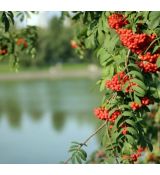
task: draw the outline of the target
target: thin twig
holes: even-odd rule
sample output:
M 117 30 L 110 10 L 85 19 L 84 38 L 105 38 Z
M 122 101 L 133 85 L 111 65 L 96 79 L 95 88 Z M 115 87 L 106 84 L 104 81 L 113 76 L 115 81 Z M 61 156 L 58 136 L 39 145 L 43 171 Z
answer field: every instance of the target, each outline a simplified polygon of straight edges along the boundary
M 128 66 L 129 58 L 131 51 L 129 49 L 127 55 L 125 62 L 125 68 L 127 71 L 128 73 Z
M 146 54 L 146 53 L 152 46 L 156 41 L 160 39 L 160 37 L 157 38 L 151 42 L 151 43 L 145 51 L 144 54 Z
M 96 131 L 87 138 L 84 142 L 80 144 L 76 152 L 77 152 L 85 145 L 86 145 L 89 140 L 94 136 L 106 125 L 107 121 L 105 122 L 101 125 L 100 126 Z M 64 163 L 67 164 L 72 158 L 72 156 L 68 158 Z

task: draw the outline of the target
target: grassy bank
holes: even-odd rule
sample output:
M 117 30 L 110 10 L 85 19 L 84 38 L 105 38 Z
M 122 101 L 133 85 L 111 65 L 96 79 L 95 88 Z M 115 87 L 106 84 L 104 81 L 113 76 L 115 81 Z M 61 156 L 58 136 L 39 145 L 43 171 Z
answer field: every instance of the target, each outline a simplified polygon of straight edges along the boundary
M 90 65 L 88 64 L 71 64 L 68 63 L 64 64 L 60 65 L 62 64 L 60 64 L 53 66 L 36 67 L 19 67 L 18 72 L 32 72 L 47 71 L 54 70 L 54 69 L 58 70 L 60 69 L 65 71 L 66 69 L 66 71 L 69 70 L 83 70 L 88 69 L 86 68 Z M 7 73 L 14 73 L 15 71 L 14 67 L 13 69 L 9 64 L 0 63 L 0 71 L 1 75 L 3 72 L 4 74 Z
M 94 65 L 82 64 L 68 64 L 52 66 L 53 67 L 50 66 L 41 68 L 35 67 L 26 68 L 20 67 L 19 71 L 17 72 L 10 67 L 8 66 L 10 65 L 1 64 L 0 67 L 0 81 L 20 80 L 28 80 L 47 79 L 52 79 L 71 78 L 80 78 L 84 77 L 89 78 L 95 78 L 100 76 L 101 72 L 101 71 L 98 67 Z

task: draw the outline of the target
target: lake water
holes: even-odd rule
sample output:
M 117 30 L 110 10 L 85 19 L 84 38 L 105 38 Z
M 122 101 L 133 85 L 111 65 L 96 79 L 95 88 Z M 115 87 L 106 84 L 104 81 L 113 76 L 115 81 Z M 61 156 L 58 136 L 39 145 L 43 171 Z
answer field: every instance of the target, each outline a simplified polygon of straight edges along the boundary
M 97 120 L 93 115 L 92 109 L 100 104 L 101 99 L 98 92 L 98 88 L 95 84 L 96 80 L 87 79 L 83 78 L 83 79 L 40 80 L 34 81 L 24 81 L 0 82 L 0 163 L 58 163 L 67 159 L 69 155 L 67 151 L 70 145 L 71 141 L 77 141 L 81 142 L 94 132 L 97 127 Z M 99 144 L 98 138 L 94 137 L 89 143 L 86 150 L 89 154 L 98 148 Z

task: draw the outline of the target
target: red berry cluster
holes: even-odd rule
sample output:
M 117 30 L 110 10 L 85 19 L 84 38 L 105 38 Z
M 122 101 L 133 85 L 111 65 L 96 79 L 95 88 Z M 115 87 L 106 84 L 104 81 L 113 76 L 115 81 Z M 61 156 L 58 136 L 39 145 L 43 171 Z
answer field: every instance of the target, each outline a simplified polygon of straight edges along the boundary
M 95 109 L 94 108 L 94 112 L 95 116 L 102 120 L 106 120 L 110 122 L 114 123 L 116 119 L 121 113 L 119 110 L 117 110 L 114 112 L 113 113 L 110 117 L 109 115 L 109 111 L 104 107 L 99 107 Z
M 122 90 L 122 86 L 128 81 L 129 77 L 127 76 L 126 75 L 124 72 L 121 72 L 117 73 L 117 74 L 113 76 L 111 80 L 106 81 L 106 88 L 108 88 L 115 91 L 121 91 Z
M 137 102 L 132 102 L 130 103 L 130 107 L 134 110 L 136 110 L 142 107 L 142 106 L 146 106 L 152 103 L 152 101 L 147 97 L 143 97 L 141 100 L 141 104 L 135 103 Z
M 130 76 L 127 76 L 124 72 L 120 72 L 116 74 L 112 77 L 112 78 L 111 80 L 107 80 L 106 83 L 106 88 L 108 88 L 115 91 L 122 91 L 122 89 L 125 84 L 126 83 L 130 80 L 129 77 Z M 134 91 L 132 89 L 133 86 L 137 86 L 137 84 L 133 82 L 129 82 L 128 87 L 126 87 L 125 92 L 130 92 Z
M 143 61 L 147 61 L 151 63 L 156 63 L 157 60 L 160 55 L 160 54 L 156 53 L 158 54 L 151 54 L 151 52 L 148 52 L 144 55 L 139 55 L 139 59 Z
M 97 107 L 99 108 L 95 108 L 94 111 L 95 117 L 96 115 L 99 119 L 104 120 L 108 120 L 108 110 L 105 109 L 105 107 Z
M 126 25 L 129 24 L 129 21 L 125 19 L 127 18 L 123 15 L 121 14 L 112 14 L 112 15 L 108 17 L 108 23 L 111 28 L 117 29 L 121 28 Z
M 1 49 L 0 51 L 0 55 L 6 55 L 8 53 L 7 49 Z
M 24 48 L 27 48 L 28 46 L 28 45 L 27 41 L 23 38 L 19 38 L 16 43 L 18 46 L 23 45 Z
M 140 147 L 139 147 L 136 153 L 132 154 L 130 157 L 133 162 L 136 162 L 137 160 L 141 155 L 144 150 L 144 148 Z
M 157 36 L 153 35 L 148 35 L 143 33 L 141 34 L 133 33 L 133 31 L 129 29 L 121 29 L 123 28 L 116 30 L 119 35 L 121 41 L 123 45 L 130 49 L 133 53 L 140 54 L 144 51 L 155 38 Z
M 158 70 L 159 72 L 159 70 L 158 66 L 154 63 L 147 62 L 143 61 L 141 61 L 136 64 L 146 73 L 150 72 L 151 73 L 156 73 Z

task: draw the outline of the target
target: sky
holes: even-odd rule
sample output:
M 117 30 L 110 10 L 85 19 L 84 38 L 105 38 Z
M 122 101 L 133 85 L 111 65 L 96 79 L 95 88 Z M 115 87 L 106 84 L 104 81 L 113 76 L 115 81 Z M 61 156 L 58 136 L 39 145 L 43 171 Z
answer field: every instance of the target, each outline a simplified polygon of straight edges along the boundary
M 60 16 L 61 13 L 58 11 L 42 11 L 37 14 L 31 14 L 31 18 L 27 18 L 27 20 L 24 20 L 23 23 L 17 22 L 17 25 L 23 27 L 23 26 L 25 27 L 27 25 L 34 25 L 42 27 L 44 27 L 44 28 L 48 26 L 48 23 L 50 19 L 54 16 Z

